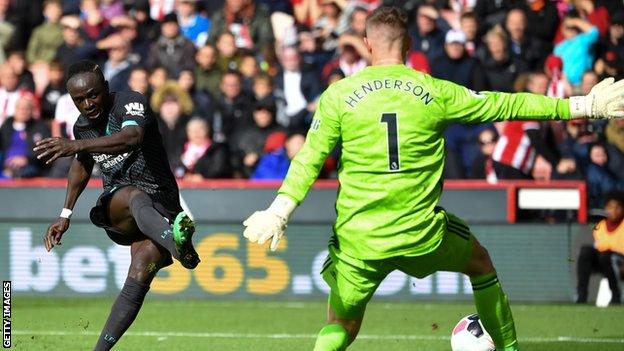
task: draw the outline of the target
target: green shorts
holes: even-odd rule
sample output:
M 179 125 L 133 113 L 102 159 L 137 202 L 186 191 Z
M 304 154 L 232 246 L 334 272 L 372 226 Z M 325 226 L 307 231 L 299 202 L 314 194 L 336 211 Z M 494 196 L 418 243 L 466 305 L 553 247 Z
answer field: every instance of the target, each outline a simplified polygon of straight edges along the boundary
M 364 313 L 366 305 L 384 278 L 394 270 L 399 270 L 413 277 L 422 278 L 438 271 L 446 271 L 459 272 L 463 271 L 471 255 L 474 239 L 467 224 L 457 216 L 440 209 L 446 224 L 444 235 L 438 247 L 425 255 L 415 256 L 406 255 L 377 260 L 361 260 L 347 255 L 339 250 L 335 236 L 329 242 L 329 254 L 323 266 L 321 274 L 330 287 L 329 303 L 338 317 L 350 319 L 361 317 Z

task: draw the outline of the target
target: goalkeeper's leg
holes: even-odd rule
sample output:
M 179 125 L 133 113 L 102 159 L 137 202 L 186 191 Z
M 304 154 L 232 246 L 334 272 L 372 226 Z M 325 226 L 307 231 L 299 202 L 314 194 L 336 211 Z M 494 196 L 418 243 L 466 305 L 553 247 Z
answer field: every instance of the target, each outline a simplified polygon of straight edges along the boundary
M 327 323 L 320 331 L 313 351 L 343 351 L 354 341 L 359 331 L 363 318 L 366 306 L 368 302 L 381 282 L 392 269 L 382 260 L 377 261 L 359 260 L 342 253 L 336 246 L 330 244 L 328 257 L 324 264 L 321 274 L 331 289 L 328 301 L 328 314 Z
M 489 255 L 486 249 L 480 245 L 476 238 L 472 237 L 473 246 L 471 256 L 463 272 L 469 276 L 472 284 L 475 303 L 478 314 L 485 328 L 491 336 L 498 351 L 514 351 L 518 350 L 518 346 L 514 322 L 510 306 L 507 297 L 502 288 Z

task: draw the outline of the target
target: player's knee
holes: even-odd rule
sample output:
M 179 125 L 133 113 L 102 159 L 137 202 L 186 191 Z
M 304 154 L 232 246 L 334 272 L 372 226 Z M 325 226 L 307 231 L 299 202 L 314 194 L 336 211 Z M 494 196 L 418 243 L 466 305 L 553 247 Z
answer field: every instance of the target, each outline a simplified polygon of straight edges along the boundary
M 473 253 L 467 270 L 465 273 L 471 277 L 479 276 L 495 272 L 488 250 L 479 244 L 476 244 L 473 250 Z
M 128 276 L 142 283 L 149 284 L 161 267 L 161 263 L 157 261 L 150 261 L 146 262 L 133 262 L 130 267 L 128 274 Z

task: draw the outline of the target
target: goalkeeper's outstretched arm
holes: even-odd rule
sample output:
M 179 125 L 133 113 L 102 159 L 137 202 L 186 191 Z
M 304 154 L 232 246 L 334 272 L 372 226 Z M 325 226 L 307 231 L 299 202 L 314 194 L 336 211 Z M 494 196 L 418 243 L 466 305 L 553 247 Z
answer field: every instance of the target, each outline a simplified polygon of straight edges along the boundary
M 588 95 L 573 97 L 569 99 L 552 98 L 536 94 L 522 93 L 475 92 L 448 81 L 436 80 L 435 85 L 438 89 L 438 93 L 441 97 L 444 111 L 443 118 L 445 122 L 474 123 L 493 122 L 507 120 L 547 120 L 560 119 L 567 120 L 575 118 L 619 118 L 624 117 L 624 80 L 616 82 L 613 78 L 607 78 L 595 86 Z
M 321 97 L 304 145 L 292 161 L 285 179 L 273 203 L 265 211 L 258 211 L 251 215 L 243 224 L 246 228 L 243 235 L 252 242 L 262 244 L 271 239 L 270 250 L 275 250 L 280 239 L 283 235 L 288 219 L 296 207 L 305 197 L 310 188 L 318 176 L 327 156 L 331 152 L 340 136 L 340 116 L 329 87 Z

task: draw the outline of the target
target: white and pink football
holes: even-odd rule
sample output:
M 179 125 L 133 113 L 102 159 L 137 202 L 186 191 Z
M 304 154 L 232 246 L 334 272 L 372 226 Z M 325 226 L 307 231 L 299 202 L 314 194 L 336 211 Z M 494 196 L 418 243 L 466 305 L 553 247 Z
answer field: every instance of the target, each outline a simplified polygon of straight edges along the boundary
M 472 314 L 461 319 L 454 328 L 451 337 L 451 346 L 453 351 L 495 351 L 495 346 L 490 336 L 482 325 L 478 315 Z

